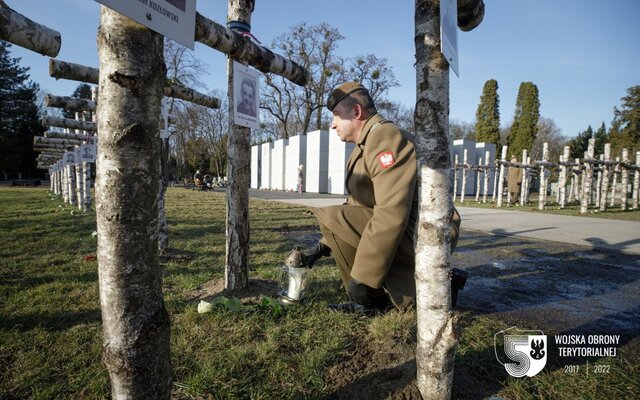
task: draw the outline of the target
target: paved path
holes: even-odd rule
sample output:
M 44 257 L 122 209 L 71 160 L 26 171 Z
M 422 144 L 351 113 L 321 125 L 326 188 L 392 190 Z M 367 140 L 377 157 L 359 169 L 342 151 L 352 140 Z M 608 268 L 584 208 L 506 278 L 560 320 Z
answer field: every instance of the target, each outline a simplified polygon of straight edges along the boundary
M 576 244 L 599 248 L 616 250 L 631 254 L 640 254 L 640 222 L 573 216 L 567 216 L 511 210 L 505 210 L 463 207 L 458 208 L 462 218 L 462 228 L 508 236 L 514 235 L 535 239 Z M 305 193 L 301 194 L 287 192 L 250 190 L 250 196 L 264 199 L 314 207 L 341 204 L 346 200 L 344 196 Z

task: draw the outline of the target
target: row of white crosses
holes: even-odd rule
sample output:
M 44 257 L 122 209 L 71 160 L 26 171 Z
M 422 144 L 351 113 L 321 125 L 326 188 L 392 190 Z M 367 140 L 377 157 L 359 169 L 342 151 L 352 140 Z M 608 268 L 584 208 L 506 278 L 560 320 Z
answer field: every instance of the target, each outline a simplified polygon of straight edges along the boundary
M 482 203 L 487 203 L 490 173 L 494 169 L 489 160 L 490 156 L 490 151 L 485 151 L 485 157 L 480 157 L 477 165 L 468 164 L 468 154 L 467 149 L 463 149 L 463 161 L 459 164 L 459 158 L 458 154 L 454 154 L 454 162 L 453 166 L 454 174 L 453 201 L 455 202 L 457 198 L 458 186 L 458 177 L 460 172 L 462 175 L 459 202 L 464 202 L 465 198 L 466 188 L 469 171 L 477 171 L 476 178 L 476 186 L 475 201 L 480 203 L 480 194 L 482 191 Z M 496 188 L 493 189 L 494 196 L 493 200 L 495 200 L 495 194 Z M 483 189 L 480 191 L 481 185 Z
M 587 151 L 581 161 L 577 158 L 570 162 L 570 149 L 568 145 L 564 147 L 557 163 L 549 162 L 549 152 L 547 143 L 543 143 L 543 151 L 542 160 L 532 162 L 525 149 L 522 155 L 522 163 L 512 163 L 507 160 L 507 146 L 503 146 L 500 160 L 496 160 L 496 166 L 501 167 L 495 169 L 497 190 L 494 190 L 494 199 L 497 195 L 496 207 L 502 207 L 504 187 L 503 186 L 507 167 L 523 168 L 520 202 L 523 206 L 529 202 L 530 190 L 533 170 L 537 168 L 540 185 L 538 200 L 538 210 L 544 210 L 548 202 L 546 189 L 549 183 L 548 168 L 558 168 L 558 190 L 556 194 L 556 201 L 560 208 L 564 208 L 570 203 L 575 202 L 581 204 L 580 213 L 586 214 L 590 206 L 594 206 L 601 211 L 606 211 L 608 207 L 614 207 L 616 199 L 619 199 L 621 210 L 638 210 L 638 203 L 640 187 L 640 152 L 636 152 L 636 161 L 635 166 L 629 162 L 629 149 L 622 149 L 621 156 L 611 160 L 611 147 L 608 142 L 604 147 L 604 153 L 597 158 L 594 157 L 595 139 L 590 139 Z M 466 171 L 472 168 L 482 169 L 486 175 L 491 172 L 486 166 L 466 166 L 463 170 L 463 184 Z M 631 205 L 628 205 L 629 189 L 631 183 Z M 630 181 L 630 174 L 633 170 L 633 182 Z M 620 185 L 617 184 L 620 177 Z
M 50 59 L 49 65 L 50 75 L 57 79 L 65 79 L 97 84 L 99 79 L 99 69 L 82 65 L 54 59 Z M 171 97 L 191 102 L 208 108 L 219 108 L 220 100 L 186 87 L 174 84 L 166 84 L 163 90 L 164 97 Z M 92 101 L 77 98 L 48 95 L 45 99 L 46 106 L 59 107 L 71 110 L 95 112 L 97 103 L 97 87 L 92 87 Z M 165 182 L 161 178 L 158 199 L 159 239 L 158 243 L 159 251 L 164 251 L 168 248 L 169 240 L 164 204 Z M 90 123 L 80 121 L 76 113 L 76 120 L 51 117 L 42 117 L 43 125 L 55 126 L 67 128 L 85 129 L 95 133 L 97 129 L 97 120 Z M 173 123 L 172 116 L 168 115 L 165 101 L 163 101 L 161 124 L 161 138 L 168 137 L 168 124 Z M 87 188 L 83 193 L 85 200 L 82 205 L 78 201 L 78 207 L 87 212 L 90 206 L 90 182 L 76 184 Z M 92 142 L 91 154 L 84 150 L 81 154 L 92 157 L 94 162 L 96 153 L 96 136 L 87 136 Z M 73 195 L 67 196 L 65 191 L 60 192 L 53 192 L 62 196 L 64 200 L 73 206 L 76 202 Z M 84 166 L 84 176 L 90 177 L 90 169 Z M 72 155 L 66 154 L 62 163 L 67 164 L 64 160 L 73 159 Z M 82 135 L 71 138 L 78 140 L 82 140 L 86 137 Z M 61 173 L 62 179 L 72 172 Z M 37 141 L 42 139 L 34 137 L 34 149 Z M 76 157 L 76 171 L 80 162 Z M 73 186 L 72 179 L 66 186 Z M 68 165 L 65 169 L 72 170 Z
M 50 190 L 63 198 L 66 203 L 72 206 L 77 206 L 79 210 L 86 212 L 91 209 L 91 164 L 95 162 L 96 150 L 96 131 L 95 114 L 97 94 L 97 88 L 92 86 L 92 100 L 78 99 L 66 97 L 47 95 L 45 99 L 45 104 L 50 107 L 57 107 L 75 111 L 75 120 L 63 118 L 43 117 L 41 122 L 44 126 L 64 128 L 65 132 L 49 130 L 41 137 L 34 137 L 34 150 L 42 152 L 38 157 L 38 168 L 48 168 L 51 185 Z

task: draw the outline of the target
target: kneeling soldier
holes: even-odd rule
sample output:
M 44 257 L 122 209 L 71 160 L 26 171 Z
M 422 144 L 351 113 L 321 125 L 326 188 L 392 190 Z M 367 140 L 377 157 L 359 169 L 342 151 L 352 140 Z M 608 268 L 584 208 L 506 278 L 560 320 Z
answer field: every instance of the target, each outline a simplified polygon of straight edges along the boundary
M 415 300 L 415 277 L 414 228 L 418 217 L 417 166 L 413 135 L 381 117 L 377 112 L 375 105 L 366 88 L 357 82 L 348 82 L 337 87 L 330 95 L 327 101 L 327 108 L 334 114 L 331 125 L 342 141 L 356 144 L 347 165 L 346 186 L 348 193 L 347 202 L 342 205 L 310 209 L 312 213 L 317 217 L 323 237 L 317 245 L 304 251 L 303 263 L 310 267 L 319 257 L 332 255 L 340 271 L 344 287 L 353 303 L 331 305 L 334 309 L 342 311 L 385 311 L 393 307 L 404 309 Z M 452 289 L 454 305 L 457 297 L 457 291 L 463 287 L 466 280 L 466 271 L 454 270 L 452 278 Z M 451 228 L 451 246 L 452 252 L 457 243 L 460 220 L 459 213 L 454 209 Z

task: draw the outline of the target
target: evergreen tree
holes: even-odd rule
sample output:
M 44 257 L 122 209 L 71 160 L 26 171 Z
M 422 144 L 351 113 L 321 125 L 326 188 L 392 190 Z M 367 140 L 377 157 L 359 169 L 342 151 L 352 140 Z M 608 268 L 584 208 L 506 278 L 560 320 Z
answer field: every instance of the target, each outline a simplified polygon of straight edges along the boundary
M 536 85 L 531 82 L 522 82 L 520 86 L 516 102 L 516 108 L 513 122 L 508 137 L 509 154 L 520 155 L 524 149 L 531 151 L 537 132 L 537 126 L 540 114 L 539 110 L 540 106 L 538 89 Z
M 588 126 L 587 130 L 578 133 L 578 134 L 574 139 L 569 142 L 570 149 L 573 156 L 579 158 L 583 158 L 584 154 L 588 148 L 588 142 L 594 135 L 592 127 Z
M 86 99 L 91 99 L 91 87 L 85 83 L 80 83 L 76 88 L 70 97 Z M 63 114 L 65 118 L 75 119 L 75 111 L 63 110 Z
M 595 133 L 595 150 L 594 154 L 598 155 L 600 154 L 604 154 L 604 150 L 605 144 L 609 142 L 609 137 L 604 121 L 601 126 Z
M 42 171 L 38 171 L 35 160 L 37 156 L 33 150 L 33 136 L 43 133 L 43 129 L 39 122 L 39 116 L 37 102 L 37 93 L 40 87 L 33 82 L 29 81 L 28 67 L 20 67 L 20 58 L 11 58 L 9 49 L 12 45 L 0 40 L 0 170 L 4 178 L 8 178 L 8 174 L 16 175 L 20 172 L 25 177 L 38 177 L 43 175 Z
M 610 139 L 612 147 L 612 155 L 619 156 L 623 148 L 629 149 L 629 156 L 631 160 L 635 160 L 635 155 L 636 151 L 640 151 L 640 84 L 627 89 L 627 95 L 621 99 L 623 102 L 620 109 L 614 106 L 614 118 L 610 134 Z
M 500 131 L 499 97 L 497 92 L 498 84 L 496 80 L 491 79 L 485 82 L 479 104 L 476 112 L 475 139 L 478 142 L 494 143 L 499 152 L 501 148 Z

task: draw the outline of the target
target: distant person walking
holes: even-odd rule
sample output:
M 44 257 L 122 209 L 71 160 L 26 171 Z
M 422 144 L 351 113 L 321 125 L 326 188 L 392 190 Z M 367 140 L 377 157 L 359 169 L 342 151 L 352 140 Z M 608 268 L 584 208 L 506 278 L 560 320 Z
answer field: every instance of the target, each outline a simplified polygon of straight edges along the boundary
M 522 176 L 522 169 L 516 166 L 509 166 L 508 169 L 507 179 L 509 194 L 510 192 L 510 206 L 518 203 L 519 195 L 521 190 Z M 517 163 L 518 161 L 517 157 L 513 154 L 511 158 L 511 163 Z
M 304 178 L 304 165 L 300 164 L 298 168 L 298 173 L 297 188 L 297 192 L 300 194 L 302 194 L 303 190 Z

